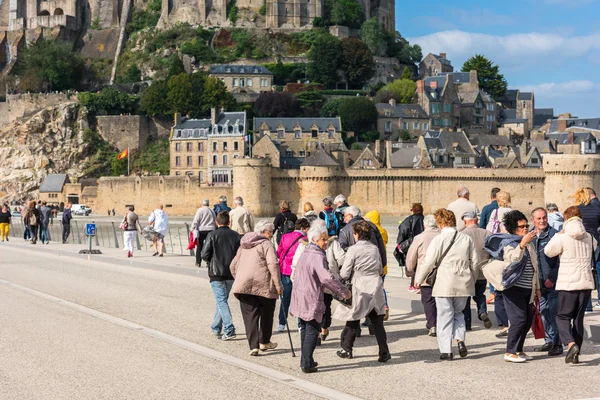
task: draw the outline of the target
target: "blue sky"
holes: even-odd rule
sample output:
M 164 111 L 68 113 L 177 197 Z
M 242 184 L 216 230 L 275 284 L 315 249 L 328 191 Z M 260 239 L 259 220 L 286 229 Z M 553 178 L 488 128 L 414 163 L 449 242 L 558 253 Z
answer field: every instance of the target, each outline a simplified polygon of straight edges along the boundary
M 424 6 L 406 7 L 400 1 L 396 1 L 396 29 L 413 44 L 418 43 L 423 49 L 423 54 L 445 52 L 456 70 L 460 69 L 464 61 L 474 54 L 483 54 L 497 64 L 511 87 L 536 92 L 536 108 L 554 107 L 556 114 L 569 112 L 581 117 L 600 117 L 600 0 L 510 0 L 487 2 L 468 0 L 428 0 Z

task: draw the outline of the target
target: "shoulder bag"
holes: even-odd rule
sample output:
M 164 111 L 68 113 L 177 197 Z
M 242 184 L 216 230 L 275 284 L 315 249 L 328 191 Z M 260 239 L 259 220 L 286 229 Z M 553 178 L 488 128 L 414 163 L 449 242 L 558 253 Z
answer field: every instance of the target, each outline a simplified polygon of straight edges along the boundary
M 592 275 L 594 283 L 594 290 L 598 290 L 598 272 L 596 266 L 596 261 L 595 250 L 593 246 L 593 237 L 591 237 L 591 245 L 592 249 L 591 258 L 591 267 Z
M 425 282 L 432 287 L 434 286 L 436 279 L 437 275 L 437 271 L 443 260 L 449 251 L 452 247 L 454 243 L 458 233 L 456 230 L 451 241 L 449 245 L 435 264 L 434 268 L 430 271 L 426 278 Z

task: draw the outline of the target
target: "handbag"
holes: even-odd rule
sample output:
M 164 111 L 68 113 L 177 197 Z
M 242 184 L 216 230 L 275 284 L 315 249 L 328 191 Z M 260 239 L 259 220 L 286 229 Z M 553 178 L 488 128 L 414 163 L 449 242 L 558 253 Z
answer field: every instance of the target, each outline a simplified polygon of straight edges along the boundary
M 596 266 L 596 258 L 595 253 L 596 249 L 594 249 L 593 244 L 593 236 L 591 239 L 592 248 L 591 259 L 592 266 L 591 267 L 592 276 L 594 284 L 594 290 L 598 290 L 599 286 L 598 285 L 598 272 Z
M 336 294 L 333 294 L 333 298 L 337 301 L 341 303 L 343 305 L 347 307 L 352 307 L 352 302 L 353 296 L 349 299 L 347 299 L 340 297 Z M 353 269 L 351 275 L 348 279 L 343 279 L 341 280 L 341 284 L 352 293 L 353 286 L 352 281 L 354 273 Z
M 435 283 L 437 275 L 437 271 L 443 260 L 453 245 L 457 236 L 458 232 L 456 230 L 451 241 L 449 245 L 435 264 L 433 269 L 431 270 L 427 276 L 425 281 L 429 286 L 433 287 Z
M 119 228 L 123 230 L 127 230 L 128 226 L 127 217 L 126 215 L 121 223 L 120 222 Z
M 533 333 L 536 340 L 545 338 L 545 331 L 543 322 L 541 316 L 540 309 L 540 305 L 538 300 L 536 300 L 533 305 L 533 320 L 531 328 Z

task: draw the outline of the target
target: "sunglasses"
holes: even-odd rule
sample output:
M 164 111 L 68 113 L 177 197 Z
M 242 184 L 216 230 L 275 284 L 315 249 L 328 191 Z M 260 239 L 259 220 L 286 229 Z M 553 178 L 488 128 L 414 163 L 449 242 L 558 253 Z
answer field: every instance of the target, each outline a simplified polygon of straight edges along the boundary
M 517 228 L 522 229 L 527 229 L 528 227 L 528 225 L 518 225 Z

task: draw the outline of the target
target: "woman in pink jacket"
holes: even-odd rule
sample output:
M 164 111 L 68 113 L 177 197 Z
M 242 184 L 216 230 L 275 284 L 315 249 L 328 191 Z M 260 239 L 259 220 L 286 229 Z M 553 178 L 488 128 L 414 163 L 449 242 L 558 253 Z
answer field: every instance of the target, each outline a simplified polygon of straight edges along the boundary
M 277 254 L 279 261 L 281 276 L 281 280 L 284 288 L 283 293 L 283 298 L 280 307 L 278 329 L 279 332 L 284 332 L 293 286 L 291 278 L 292 270 L 292 262 L 297 248 L 301 239 L 305 238 L 310 226 L 310 224 L 306 218 L 301 218 L 296 223 L 295 230 L 282 236 L 279 246 L 277 249 Z
M 326 308 L 324 301 L 324 288 L 328 289 L 341 297 L 350 298 L 351 292 L 347 289 L 328 271 L 328 267 L 325 250 L 328 243 L 327 229 L 324 225 L 315 224 L 308 232 L 308 239 L 310 243 L 301 255 L 295 275 L 294 289 L 292 295 L 290 309 L 290 314 L 300 319 L 301 329 L 301 370 L 305 373 L 316 373 L 318 364 L 313 360 L 313 354 L 317 344 L 323 318 Z

